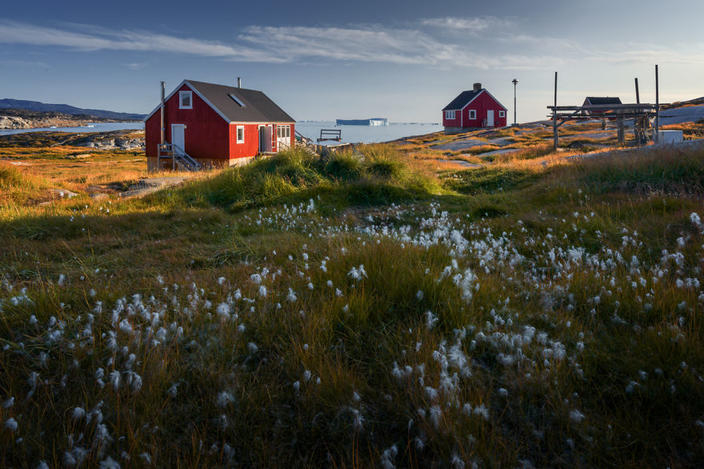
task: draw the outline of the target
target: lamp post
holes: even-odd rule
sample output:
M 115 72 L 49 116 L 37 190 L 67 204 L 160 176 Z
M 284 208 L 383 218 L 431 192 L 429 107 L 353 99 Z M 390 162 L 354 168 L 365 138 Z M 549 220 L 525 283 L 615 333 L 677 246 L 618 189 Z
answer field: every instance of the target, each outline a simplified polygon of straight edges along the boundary
M 518 81 L 515 77 L 512 81 L 512 82 L 514 86 L 514 124 L 512 125 L 516 126 L 517 125 L 517 121 L 516 104 L 516 86 L 518 82 Z

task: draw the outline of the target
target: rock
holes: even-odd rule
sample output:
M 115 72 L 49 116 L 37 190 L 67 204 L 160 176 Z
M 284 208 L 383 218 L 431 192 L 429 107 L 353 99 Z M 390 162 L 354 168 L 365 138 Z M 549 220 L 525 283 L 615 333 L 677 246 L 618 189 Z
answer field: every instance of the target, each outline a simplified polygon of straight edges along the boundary
M 22 129 L 31 128 L 31 124 L 26 120 L 20 117 L 10 116 L 0 116 L 0 129 Z
M 91 193 L 90 196 L 92 199 L 97 201 L 104 200 L 109 198 L 109 194 L 103 193 L 97 192 L 99 193 Z
M 61 198 L 67 198 L 69 199 L 74 197 L 78 195 L 78 194 L 68 190 L 55 188 L 56 189 L 51 189 L 50 192 L 55 196 Z

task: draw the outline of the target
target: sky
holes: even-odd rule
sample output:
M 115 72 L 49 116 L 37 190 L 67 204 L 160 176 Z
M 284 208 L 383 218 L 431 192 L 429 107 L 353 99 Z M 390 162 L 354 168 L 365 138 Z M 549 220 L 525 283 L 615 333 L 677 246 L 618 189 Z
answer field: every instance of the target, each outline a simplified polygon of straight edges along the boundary
M 241 75 L 244 87 L 262 90 L 297 120 L 385 117 L 398 122 L 440 122 L 442 108 L 461 92 L 479 81 L 509 109 L 509 118 L 513 111 L 513 78 L 517 78 L 518 122 L 543 119 L 552 100 L 554 71 L 558 71 L 558 104 L 579 105 L 587 95 L 620 96 L 623 102 L 635 102 L 634 77 L 639 77 L 641 102 L 655 102 L 654 64 L 659 64 L 661 103 L 704 96 L 704 34 L 700 31 L 704 10 L 703 0 L 580 0 L 482 0 L 403 0 L 305 1 L 227 2 L 206 0 L 158 2 L 128 1 L 54 1 L 6 2 L 0 12 L 0 96 L 118 111 L 149 113 L 159 102 L 159 81 L 167 82 L 167 93 L 185 78 L 231 85 Z

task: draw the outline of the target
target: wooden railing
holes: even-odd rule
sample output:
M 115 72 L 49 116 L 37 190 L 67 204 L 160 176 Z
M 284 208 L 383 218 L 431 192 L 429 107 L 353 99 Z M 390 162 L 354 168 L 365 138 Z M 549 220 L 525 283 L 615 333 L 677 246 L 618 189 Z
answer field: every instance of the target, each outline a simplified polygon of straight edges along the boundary
M 172 167 L 175 171 L 176 166 L 189 171 L 197 171 L 201 169 L 203 165 L 186 153 L 182 148 L 177 145 L 166 143 L 164 144 L 159 144 L 158 151 L 157 166 L 160 167 L 160 162 L 162 158 L 167 159 L 171 159 L 172 163 Z

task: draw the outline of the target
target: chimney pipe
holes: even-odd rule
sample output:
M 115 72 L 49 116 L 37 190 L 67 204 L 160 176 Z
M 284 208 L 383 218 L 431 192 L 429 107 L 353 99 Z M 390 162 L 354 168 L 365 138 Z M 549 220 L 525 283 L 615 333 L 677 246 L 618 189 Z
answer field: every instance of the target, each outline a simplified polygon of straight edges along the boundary
M 474 91 L 479 91 L 483 88 L 482 87 L 481 83 L 474 83 L 473 88 Z
M 160 143 L 163 145 L 165 142 L 165 118 L 164 114 L 165 110 L 165 82 L 161 80 L 161 97 L 160 116 L 161 124 Z
M 242 86 L 242 81 L 241 77 L 237 77 L 237 88 L 241 88 L 242 87 L 241 84 Z

